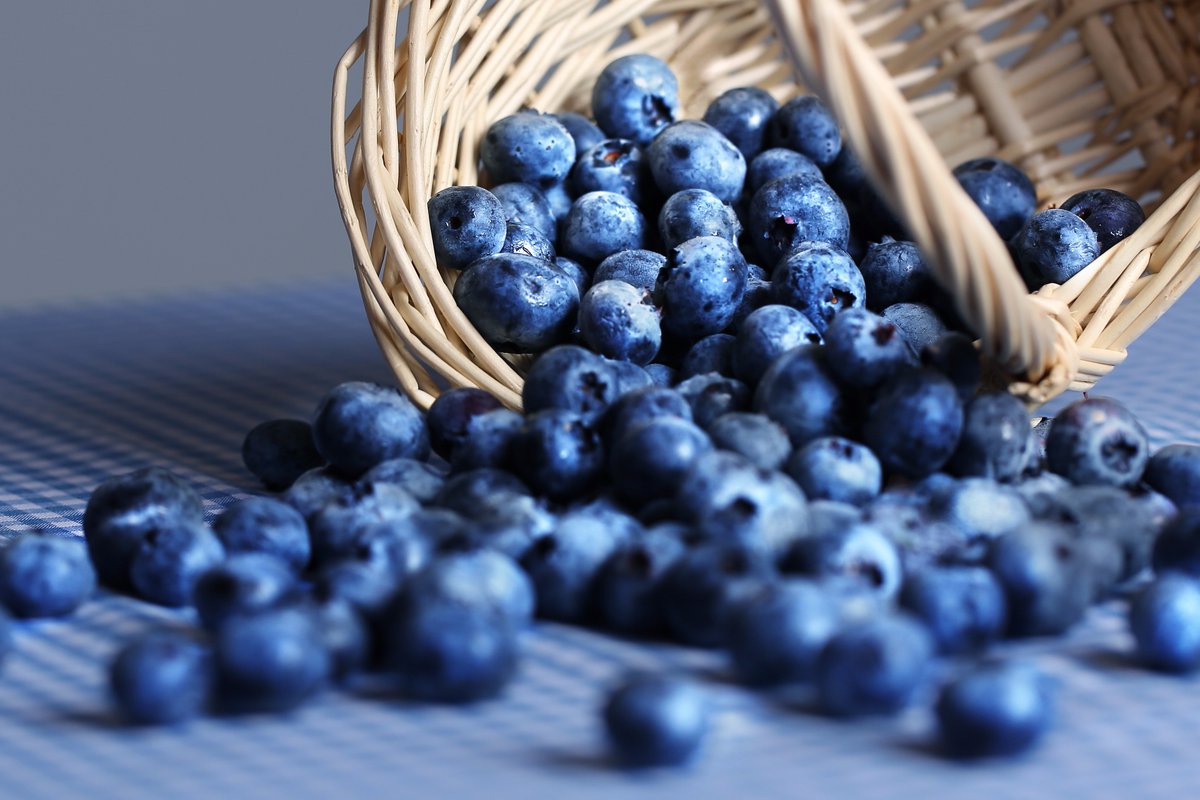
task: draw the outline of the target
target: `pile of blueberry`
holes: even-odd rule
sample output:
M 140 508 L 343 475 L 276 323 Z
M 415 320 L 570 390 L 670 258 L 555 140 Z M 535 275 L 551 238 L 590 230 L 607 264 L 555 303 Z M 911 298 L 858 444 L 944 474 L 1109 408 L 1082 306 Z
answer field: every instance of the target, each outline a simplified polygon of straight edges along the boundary
M 461 309 L 488 342 L 501 353 L 540 353 L 557 344 L 578 343 L 603 356 L 651 368 L 659 382 L 677 382 L 733 361 L 726 372 L 746 384 L 757 381 L 769 357 L 801 342 L 821 343 L 835 315 L 849 309 L 869 309 L 891 322 L 915 354 L 948 328 L 971 334 L 901 225 L 874 190 L 828 109 L 814 96 L 800 96 L 781 106 L 761 88 L 734 88 L 714 100 L 700 120 L 679 120 L 678 82 L 666 64 L 645 54 L 614 60 L 600 75 L 591 97 L 595 123 L 577 114 L 545 114 L 526 109 L 492 124 L 481 143 L 480 158 L 493 187 L 457 186 L 438 192 L 427 204 L 438 265 L 456 276 L 454 295 Z M 1065 281 L 1142 224 L 1145 215 L 1136 200 L 1114 190 L 1081 191 L 1057 208 L 1036 213 L 1035 186 L 1019 168 L 994 157 L 962 163 L 953 173 L 1006 242 L 1030 290 Z
M 739 88 L 716 99 L 701 121 L 678 121 L 676 80 L 661 61 L 638 55 L 613 62 L 597 81 L 593 110 L 600 128 L 580 116 L 520 112 L 493 125 L 480 151 L 495 188 L 451 187 L 429 201 L 439 263 L 461 271 L 454 291 L 464 311 L 499 350 L 533 353 L 518 414 L 481 389 L 453 388 L 423 413 L 396 390 L 363 382 L 338 385 L 321 402 L 312 420 L 271 420 L 249 431 L 241 455 L 269 491 L 227 506 L 209 525 L 197 492 L 166 471 L 148 468 L 104 482 L 90 497 L 83 523 L 85 542 L 30 534 L 0 549 L 0 599 L 15 616 L 67 615 L 100 585 L 166 606 L 192 609 L 195 629 L 158 631 L 125 645 L 110 667 L 115 704 L 135 724 L 177 723 L 201 714 L 293 710 L 329 686 L 379 685 L 416 702 L 467 703 L 497 696 L 515 675 L 533 618 L 724 651 L 737 681 L 760 690 L 807 685 L 825 712 L 844 717 L 893 714 L 940 681 L 934 711 L 945 752 L 964 758 L 1018 753 L 1036 742 L 1050 722 L 1049 681 L 1028 663 L 987 655 L 1001 639 L 1064 634 L 1097 602 L 1130 594 L 1129 621 L 1143 663 L 1169 672 L 1200 669 L 1200 459 L 1200 447 L 1172 445 L 1151 456 L 1144 428 L 1117 402 L 1087 398 L 1035 426 L 1012 395 L 982 390 L 980 356 L 914 248 L 864 178 L 828 112 L 812 97 L 779 106 L 763 91 Z M 1033 185 L 1011 165 L 991 159 L 963 164 L 957 176 L 1011 246 L 1031 286 L 1063 279 L 1140 223 L 1138 205 L 1113 192 L 1083 193 L 1060 209 L 1034 214 Z M 610 693 L 601 713 L 617 759 L 628 765 L 675 764 L 693 756 L 711 723 L 704 686 L 669 674 L 634 674 Z M 0 617 L 0 654 L 11 639 Z

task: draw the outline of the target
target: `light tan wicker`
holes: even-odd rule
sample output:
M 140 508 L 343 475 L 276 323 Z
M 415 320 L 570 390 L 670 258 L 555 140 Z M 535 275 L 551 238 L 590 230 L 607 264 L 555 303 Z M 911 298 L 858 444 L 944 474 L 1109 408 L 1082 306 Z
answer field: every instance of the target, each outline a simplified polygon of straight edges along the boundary
M 332 137 L 335 184 L 373 332 L 404 390 L 425 407 L 437 396 L 436 373 L 450 386 L 480 386 L 519 408 L 523 358 L 497 355 L 458 310 L 451 293 L 453 274 L 435 265 L 425 202 L 447 185 L 478 183 L 476 145 L 489 124 L 525 105 L 545 110 L 588 110 L 591 85 L 601 68 L 618 55 L 645 51 L 668 60 L 680 78 L 683 113 L 698 118 L 711 98 L 736 85 L 759 85 L 782 100 L 800 92 L 791 65 L 833 107 L 865 165 L 907 224 L 1015 393 L 1036 404 L 1068 388 L 1085 390 L 1125 359 L 1126 349 L 1200 274 L 1200 9 L 1194 2 L 1113 0 L 766 0 L 439 0 L 372 0 L 368 26 L 340 60 L 335 74 Z M 999 238 L 952 178 L 948 166 L 988 153 L 1012 160 L 1033 176 L 1044 206 L 1089 187 L 1114 187 L 1141 198 L 1152 214 L 1138 231 L 1066 283 L 1027 295 Z M 350 108 L 348 89 L 354 69 L 361 68 L 362 102 Z M 398 27 L 407 5 L 407 29 Z

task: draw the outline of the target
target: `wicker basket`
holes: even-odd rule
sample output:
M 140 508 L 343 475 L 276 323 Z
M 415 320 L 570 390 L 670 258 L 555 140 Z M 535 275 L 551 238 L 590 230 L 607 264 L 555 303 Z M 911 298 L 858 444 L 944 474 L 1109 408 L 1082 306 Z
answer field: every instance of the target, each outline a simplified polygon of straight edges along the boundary
M 698 118 L 710 100 L 735 85 L 760 85 L 782 100 L 803 91 L 793 75 L 831 104 L 869 173 L 904 220 L 1014 392 L 1035 405 L 1068 388 L 1084 390 L 1125 359 L 1127 345 L 1155 321 L 1200 273 L 1200 12 L 1192 2 L 1109 0 L 715 0 L 372 0 L 368 27 L 343 55 L 335 74 L 332 136 L 335 183 L 372 329 L 402 388 L 424 407 L 436 397 L 439 384 L 481 387 L 519 408 L 523 358 L 496 354 L 457 308 L 451 293 L 454 275 L 435 264 L 425 203 L 433 193 L 449 185 L 478 183 L 476 145 L 490 123 L 526 105 L 543 110 L 587 110 L 591 85 L 601 68 L 618 55 L 645 51 L 668 60 L 680 78 L 683 113 Z M 1000 239 L 953 179 L 947 165 L 990 153 L 1016 162 L 1034 178 L 1042 205 L 1051 205 L 1084 188 L 1111 186 L 1141 198 L 1151 213 L 1144 226 L 1066 283 L 1027 294 Z M 353 69 L 361 66 L 363 103 L 349 107 L 348 86 Z

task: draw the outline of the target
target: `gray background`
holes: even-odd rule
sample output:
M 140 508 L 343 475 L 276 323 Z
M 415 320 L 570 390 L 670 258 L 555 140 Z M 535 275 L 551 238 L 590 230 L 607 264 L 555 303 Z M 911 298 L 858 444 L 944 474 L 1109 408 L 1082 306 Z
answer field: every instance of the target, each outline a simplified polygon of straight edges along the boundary
M 279 0 L 6 0 L 0 3 L 0 101 L 5 106 L 0 141 L 0 309 L 54 302 L 140 296 L 341 275 L 349 278 L 352 261 L 331 186 L 328 140 L 333 65 L 366 22 L 367 0 L 299 3 Z

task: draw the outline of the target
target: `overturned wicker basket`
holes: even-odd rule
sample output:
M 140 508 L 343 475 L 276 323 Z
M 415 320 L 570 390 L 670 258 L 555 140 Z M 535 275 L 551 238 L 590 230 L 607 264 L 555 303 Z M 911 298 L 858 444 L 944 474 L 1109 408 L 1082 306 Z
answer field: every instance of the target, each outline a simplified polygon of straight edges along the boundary
M 372 0 L 368 27 L 344 54 L 335 75 L 332 135 L 335 183 L 372 329 L 403 389 L 424 407 L 437 396 L 439 383 L 486 388 L 510 406 L 519 407 L 523 359 L 496 354 L 460 312 L 451 294 L 454 274 L 435 263 L 425 203 L 441 187 L 478 183 L 476 146 L 490 123 L 526 105 L 543 110 L 588 110 L 591 85 L 601 68 L 618 55 L 646 51 L 669 61 L 680 79 L 683 113 L 698 118 L 710 100 L 735 85 L 760 85 L 782 100 L 803 91 L 794 74 L 832 106 L 869 173 L 905 222 L 980 338 L 983 350 L 1009 377 L 1013 392 L 1036 404 L 1068 388 L 1084 391 L 1126 358 L 1125 347 L 1153 323 L 1200 273 L 1200 12 L 1192 2 L 1111 0 L 615 0 Z M 1140 198 L 1151 215 L 1139 230 L 1066 283 L 1027 294 L 1000 239 L 953 179 L 948 166 L 989 153 L 1014 161 L 1034 178 L 1042 205 L 1054 204 L 1083 188 L 1112 187 Z M 347 90 L 353 68 L 362 66 L 362 102 L 350 109 Z

